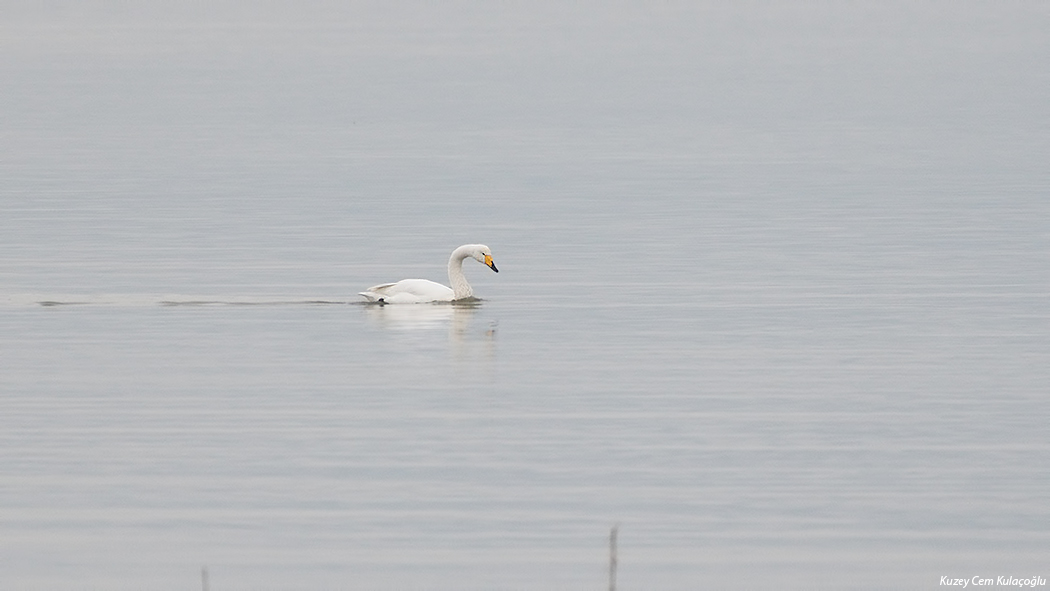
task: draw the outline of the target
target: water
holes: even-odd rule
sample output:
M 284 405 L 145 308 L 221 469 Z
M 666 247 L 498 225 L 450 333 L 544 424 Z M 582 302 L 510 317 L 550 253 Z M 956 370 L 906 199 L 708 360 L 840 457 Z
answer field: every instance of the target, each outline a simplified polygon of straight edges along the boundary
M 1049 507 L 1050 266 L 1046 12 L 1034 7 L 945 4 L 607 7 L 328 4 L 244 6 L 118 10 L 92 4 L 10 9 L 1 31 L 0 241 L 0 587 L 24 589 L 197 589 L 206 565 L 211 589 L 606 589 L 608 530 L 619 523 L 619 588 L 926 589 L 949 577 L 1048 576 Z M 448 252 L 466 241 L 491 245 L 500 274 L 466 262 L 479 306 L 369 307 L 355 303 L 357 290 L 409 276 L 443 281 Z

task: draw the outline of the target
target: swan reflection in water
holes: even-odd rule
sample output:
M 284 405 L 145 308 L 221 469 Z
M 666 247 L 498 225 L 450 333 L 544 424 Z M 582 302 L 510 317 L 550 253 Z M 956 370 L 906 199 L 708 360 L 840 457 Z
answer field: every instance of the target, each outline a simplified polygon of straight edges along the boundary
M 470 302 L 405 305 L 389 305 L 367 304 L 363 306 L 370 322 L 386 330 L 394 331 L 401 334 L 419 336 L 421 341 L 432 341 L 428 334 L 432 335 L 441 330 L 446 330 L 451 353 L 456 360 L 472 365 L 480 360 L 490 367 L 495 357 L 495 344 L 498 321 L 480 317 L 481 303 L 477 300 Z

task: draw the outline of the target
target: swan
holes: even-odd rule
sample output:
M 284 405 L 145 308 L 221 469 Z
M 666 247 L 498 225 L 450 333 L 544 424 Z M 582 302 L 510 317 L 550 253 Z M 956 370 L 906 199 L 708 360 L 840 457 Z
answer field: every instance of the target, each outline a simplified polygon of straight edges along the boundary
M 451 288 L 438 283 L 422 279 L 407 279 L 392 283 L 376 285 L 359 294 L 370 302 L 383 304 L 451 302 L 469 299 L 473 299 L 473 291 L 463 272 L 462 265 L 464 260 L 470 257 L 498 272 L 489 247 L 481 244 L 465 244 L 452 251 L 448 264 L 448 275 Z

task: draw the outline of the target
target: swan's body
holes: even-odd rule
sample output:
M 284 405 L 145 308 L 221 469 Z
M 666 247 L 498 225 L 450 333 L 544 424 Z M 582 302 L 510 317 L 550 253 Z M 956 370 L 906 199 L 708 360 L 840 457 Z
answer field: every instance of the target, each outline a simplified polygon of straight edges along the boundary
M 473 291 L 462 270 L 463 261 L 467 258 L 472 258 L 486 265 L 494 271 L 498 272 L 492 258 L 491 251 L 487 246 L 479 244 L 470 244 L 461 246 L 453 251 L 448 264 L 448 276 L 451 287 L 423 279 L 407 279 L 393 283 L 376 285 L 359 294 L 371 302 L 386 304 L 449 302 L 473 298 Z

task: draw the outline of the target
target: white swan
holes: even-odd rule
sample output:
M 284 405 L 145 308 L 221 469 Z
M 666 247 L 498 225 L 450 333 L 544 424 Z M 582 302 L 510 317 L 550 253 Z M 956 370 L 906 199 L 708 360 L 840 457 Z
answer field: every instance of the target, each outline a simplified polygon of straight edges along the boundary
M 450 302 L 473 298 L 473 291 L 464 274 L 462 268 L 463 260 L 470 257 L 486 265 L 494 271 L 499 272 L 493 261 L 490 248 L 480 244 L 468 244 L 459 247 L 453 251 L 448 264 L 448 276 L 452 288 L 428 280 L 420 279 L 407 279 L 396 282 L 377 285 L 359 294 L 371 302 L 384 304 Z

